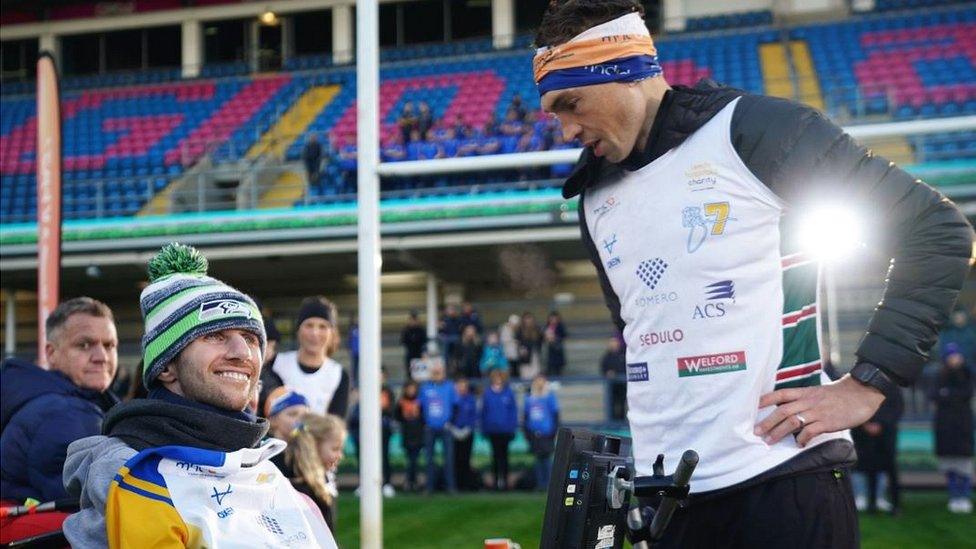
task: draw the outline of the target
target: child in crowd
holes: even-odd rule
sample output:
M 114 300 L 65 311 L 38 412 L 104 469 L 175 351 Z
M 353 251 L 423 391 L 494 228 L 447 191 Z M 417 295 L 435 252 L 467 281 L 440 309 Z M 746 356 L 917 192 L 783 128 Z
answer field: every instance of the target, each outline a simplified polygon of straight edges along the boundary
M 498 331 L 490 331 L 486 337 L 486 343 L 483 350 L 480 363 L 480 368 L 482 376 L 487 376 L 490 371 L 494 369 L 508 369 L 508 361 L 505 354 L 505 351 L 501 343 Z
M 936 451 L 940 470 L 946 475 L 949 494 L 948 508 L 950 512 L 967 514 L 972 512 L 972 481 L 974 474 L 974 421 L 972 409 L 973 387 L 972 377 L 965 363 L 965 357 L 959 345 L 949 342 L 942 350 L 943 365 L 931 396 L 936 404 L 935 425 Z
M 483 433 L 489 437 L 492 449 L 492 465 L 496 490 L 508 490 L 508 468 L 509 444 L 513 439 L 518 427 L 517 405 L 515 396 L 508 382 L 506 373 L 502 370 L 496 369 L 490 371 L 489 378 L 490 382 L 482 397 L 482 406 L 481 423 Z
M 275 438 L 287 441 L 294 428 L 309 411 L 308 401 L 304 396 L 293 391 L 286 386 L 280 386 L 270 392 L 266 400 L 264 413 L 270 424 L 269 435 Z
M 530 449 L 536 458 L 535 467 L 536 489 L 546 491 L 551 473 L 551 456 L 554 450 L 556 434 L 559 424 L 559 404 L 555 393 L 550 390 L 549 384 L 545 376 L 540 375 L 533 379 L 530 394 L 525 398 L 523 425 Z
M 343 456 L 347 433 L 345 424 L 341 418 L 333 415 L 321 415 L 309 413 L 293 430 L 285 454 L 286 471 L 295 489 L 311 498 L 319 507 L 331 531 L 335 532 L 337 500 L 338 492 L 335 480 L 335 473 Z
M 405 490 L 409 492 L 416 490 L 417 486 L 416 480 L 419 455 L 424 445 L 425 423 L 418 395 L 418 383 L 414 381 L 408 381 L 403 385 L 402 393 L 395 407 L 394 416 L 399 425 L 401 440 L 405 453 L 407 461 L 406 481 Z

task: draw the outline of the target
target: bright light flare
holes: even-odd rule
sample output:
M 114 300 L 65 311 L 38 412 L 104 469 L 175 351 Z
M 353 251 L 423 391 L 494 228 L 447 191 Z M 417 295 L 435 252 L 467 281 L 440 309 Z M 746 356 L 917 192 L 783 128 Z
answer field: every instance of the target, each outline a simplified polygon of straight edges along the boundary
M 278 21 L 277 15 L 271 10 L 267 10 L 260 15 L 259 19 L 262 24 L 268 26 L 272 26 L 277 25 Z
M 815 209 L 808 215 L 802 219 L 800 226 L 801 244 L 805 252 L 813 254 L 822 261 L 835 262 L 847 257 L 857 250 L 863 247 L 863 240 L 862 223 L 854 211 L 840 206 L 830 206 Z

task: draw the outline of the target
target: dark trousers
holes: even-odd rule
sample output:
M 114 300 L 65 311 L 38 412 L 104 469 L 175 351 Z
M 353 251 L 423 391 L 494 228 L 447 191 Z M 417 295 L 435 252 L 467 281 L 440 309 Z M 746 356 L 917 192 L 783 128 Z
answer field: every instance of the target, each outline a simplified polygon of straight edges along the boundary
M 504 490 L 508 490 L 509 454 L 509 445 L 513 438 L 513 434 L 488 434 L 492 450 L 492 470 L 496 489 Z
M 422 447 L 405 447 L 406 461 L 406 490 L 414 490 L 417 486 L 417 475 L 419 459 Z
M 382 472 L 384 484 L 389 484 L 391 476 L 389 452 L 390 448 L 390 440 L 392 436 L 392 431 L 384 429 L 381 436 L 382 446 Z M 361 462 L 361 447 L 358 429 L 354 429 L 351 434 L 356 451 L 357 462 Z
M 858 519 L 850 480 L 847 471 L 840 470 L 803 474 L 769 481 L 722 496 L 691 504 L 688 508 L 677 509 L 657 548 L 805 549 L 809 548 L 854 549 L 859 547 Z
M 427 474 L 427 492 L 433 492 L 437 485 L 437 477 L 438 469 L 435 462 L 436 445 L 439 440 L 443 451 L 443 469 L 447 491 L 451 493 L 456 491 L 454 468 L 454 450 L 453 437 L 447 429 L 443 428 L 439 429 L 428 427 L 425 434 L 425 455 Z
M 456 484 L 459 489 L 464 490 L 475 489 L 474 482 L 474 474 L 471 467 L 471 459 L 474 436 L 472 432 L 467 438 L 454 441 L 455 449 L 454 455 L 455 459 Z
M 867 503 L 870 511 L 875 511 L 877 497 L 885 495 L 878 493 L 879 476 L 882 472 L 888 476 L 888 497 L 890 502 L 895 509 L 900 508 L 900 485 L 896 462 L 897 444 L 897 429 L 886 425 L 879 436 L 865 436 L 861 433 L 855 439 L 859 460 L 856 469 L 864 474 L 867 482 Z

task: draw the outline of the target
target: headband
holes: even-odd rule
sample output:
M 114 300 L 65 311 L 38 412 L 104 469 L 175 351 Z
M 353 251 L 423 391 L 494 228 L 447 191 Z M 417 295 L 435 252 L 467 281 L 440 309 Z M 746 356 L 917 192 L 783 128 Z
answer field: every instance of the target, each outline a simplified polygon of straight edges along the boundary
M 275 389 L 269 397 L 266 405 L 266 417 L 270 418 L 290 407 L 295 406 L 309 406 L 308 400 L 302 395 L 293 391 L 282 388 Z
M 662 70 L 657 58 L 657 51 L 649 33 L 639 13 L 633 12 L 588 29 L 567 42 L 556 46 L 539 48 L 533 60 L 534 79 L 541 95 L 554 90 L 619 81 L 632 82 L 660 75 Z

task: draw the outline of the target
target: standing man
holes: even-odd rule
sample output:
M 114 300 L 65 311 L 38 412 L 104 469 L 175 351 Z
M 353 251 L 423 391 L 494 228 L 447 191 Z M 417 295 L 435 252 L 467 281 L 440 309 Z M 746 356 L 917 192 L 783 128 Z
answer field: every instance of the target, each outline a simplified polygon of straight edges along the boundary
M 101 436 L 88 437 L 70 445 L 63 477 L 68 492 L 80 498 L 81 510 L 65 521 L 64 533 L 75 549 L 137 547 L 216 547 L 246 539 L 251 546 L 282 546 L 300 539 L 329 549 L 337 546 L 315 505 L 297 492 L 269 459 L 284 450 L 285 443 L 275 439 L 260 444 L 269 426 L 245 410 L 257 388 L 266 341 L 261 313 L 250 297 L 206 274 L 207 260 L 193 248 L 171 243 L 149 263 L 150 284 L 141 293 L 141 307 L 146 326 L 142 342 L 144 359 L 143 378 L 149 398 L 130 401 L 115 407 L 106 417 Z
M 420 323 L 417 311 L 411 310 L 407 324 L 403 329 L 401 333 L 401 343 L 405 352 L 405 369 L 406 375 L 405 379 L 411 379 L 411 374 L 410 369 L 412 362 L 416 359 L 420 359 L 425 349 L 428 339 L 425 327 Z
M 0 438 L 0 499 L 23 504 L 28 497 L 44 502 L 66 497 L 61 475 L 68 445 L 76 440 L 98 434 L 106 411 L 118 401 L 109 389 L 116 372 L 118 339 L 112 311 L 107 305 L 89 297 L 77 297 L 61 303 L 47 318 L 45 354 L 51 370 L 44 370 L 32 364 L 12 359 L 6 361 L 0 373 L 0 404 L 2 431 Z
M 674 462 L 689 447 L 702 457 L 693 479 L 690 507 L 677 511 L 661 547 L 711 547 L 717 538 L 734 547 L 857 547 L 857 519 L 846 470 L 855 459 L 847 429 L 870 419 L 894 384 L 909 385 L 918 375 L 967 275 L 974 236 L 964 216 L 943 195 L 867 151 L 814 109 L 787 100 L 758 96 L 704 82 L 691 89 L 667 85 L 638 2 L 630 0 L 558 0 L 551 2 L 537 34 L 534 73 L 543 109 L 559 118 L 565 140 L 579 139 L 587 148 L 563 189 L 564 197 L 578 196 L 582 239 L 595 265 L 611 314 L 626 340 L 629 415 L 637 474 L 649 475 L 654 457 L 661 452 Z M 797 246 L 797 216 L 831 200 L 856 210 L 879 240 L 871 250 L 893 260 L 886 292 L 858 349 L 852 373 L 833 383 L 822 373 L 817 334 L 817 264 Z
M 321 167 L 322 147 L 314 133 L 310 135 L 302 152 L 302 159 L 306 170 L 308 181 L 308 185 L 311 186 L 318 183 Z

